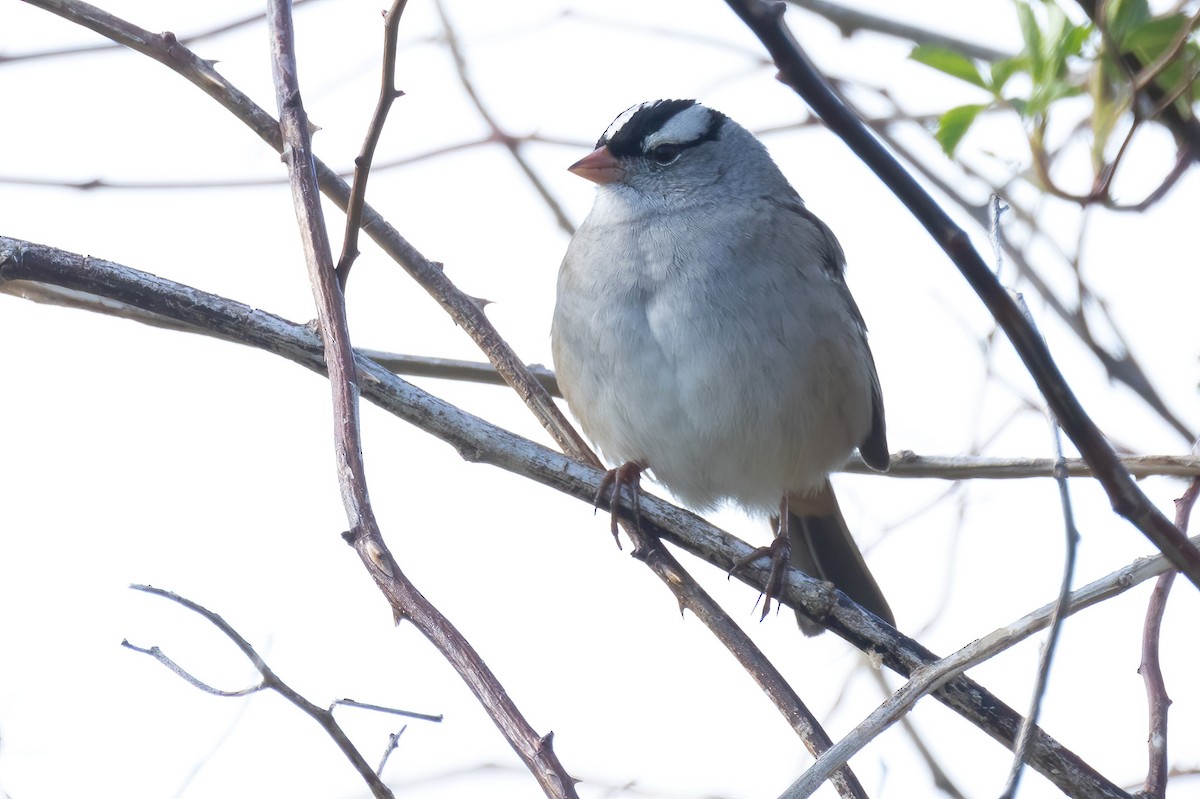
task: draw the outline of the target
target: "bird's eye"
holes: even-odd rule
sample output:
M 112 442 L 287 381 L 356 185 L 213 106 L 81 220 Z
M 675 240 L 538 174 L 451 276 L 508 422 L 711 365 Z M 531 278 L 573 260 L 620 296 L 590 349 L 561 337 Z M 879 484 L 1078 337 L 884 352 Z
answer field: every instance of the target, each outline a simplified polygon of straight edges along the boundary
M 683 149 L 679 145 L 671 144 L 663 144 L 655 147 L 649 152 L 650 158 L 659 165 L 665 165 L 670 163 L 677 159 Z

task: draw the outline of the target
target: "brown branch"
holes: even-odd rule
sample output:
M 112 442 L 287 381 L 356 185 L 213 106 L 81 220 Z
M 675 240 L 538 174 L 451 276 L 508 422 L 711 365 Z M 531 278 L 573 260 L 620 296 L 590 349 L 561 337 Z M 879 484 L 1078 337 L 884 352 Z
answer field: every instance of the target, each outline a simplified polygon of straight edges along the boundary
M 114 42 L 35 51 L 15 54 L 0 54 L 0 65 L 23 61 L 39 60 L 89 54 L 107 51 L 124 51 L 125 47 Z M 179 41 L 189 45 L 263 21 L 266 13 L 260 12 L 228 21 L 198 32 L 179 37 Z M 294 0 L 293 5 L 298 6 L 316 2 L 316 0 Z
M 899 198 L 956 265 L 1009 338 L 1062 427 L 1086 461 L 1092 466 L 1116 513 L 1125 517 L 1164 553 L 1196 587 L 1200 589 L 1200 553 L 1150 501 L 1122 467 L 1116 453 L 1076 398 L 1040 336 L 1032 329 L 1013 300 L 972 245 L 968 237 L 849 110 L 817 72 L 783 20 L 783 4 L 751 0 L 725 0 L 746 25 L 760 38 L 780 69 L 780 79 L 798 93 Z
M 647 534 L 640 525 L 640 519 L 635 518 L 624 526 L 634 545 L 633 556 L 646 564 L 674 593 L 681 610 L 690 610 L 725 646 L 782 714 L 812 756 L 817 759 L 834 744 L 816 717 L 760 649 L 678 562 L 656 536 Z M 867 799 L 866 791 L 847 763 L 841 765 L 826 776 L 843 799 Z
M 336 744 L 370 788 L 373 795 L 381 799 L 391 799 L 393 794 L 363 757 L 334 718 L 332 712 L 316 705 L 293 689 L 273 672 L 250 643 L 219 615 L 188 599 L 172 592 L 146 585 L 133 584 L 130 588 L 165 598 L 177 603 L 205 618 L 230 639 L 252 663 L 263 679 L 259 684 L 243 691 L 221 691 L 211 688 L 175 664 L 156 647 L 142 648 L 123 640 L 122 645 L 129 649 L 153 656 L 190 684 L 215 695 L 226 696 L 238 696 L 258 690 L 272 690 L 315 720 Z
M 312 330 L 245 305 L 116 264 L 0 236 L 0 283 L 12 280 L 45 283 L 107 297 L 281 356 L 324 375 L 320 341 Z M 604 473 L 474 417 L 402 380 L 361 355 L 356 360 L 364 398 L 455 447 L 466 460 L 488 463 L 524 476 L 591 504 Z M 790 570 L 780 601 L 803 610 L 863 652 L 877 653 L 888 667 L 906 676 L 938 660 L 929 650 L 862 610 L 844 595 L 798 571 Z M 746 559 L 754 548 L 694 515 L 646 493 L 640 503 L 642 527 L 725 571 Z M 1127 795 L 1039 728 L 1034 734 L 1028 763 L 1072 797 L 1127 799 Z M 1000 742 L 1010 747 L 1021 716 L 973 680 L 960 675 L 936 690 L 934 697 Z M 1166 559 L 1140 561 L 1114 575 L 1109 583 L 1089 586 L 1073 594 L 1081 608 L 1121 592 L 1166 568 Z M 767 568 L 752 563 L 738 572 L 737 579 L 761 591 L 767 579 Z M 1026 629 L 1042 629 L 1035 618 Z
M 565 211 L 525 156 L 521 149 L 522 139 L 505 131 L 484 104 L 468 74 L 466 60 L 459 43 L 456 32 L 447 15 L 442 0 L 435 0 L 434 5 L 443 28 L 446 44 L 451 53 L 460 83 L 482 119 L 492 132 L 493 139 L 505 147 L 519 168 L 550 210 L 560 228 L 569 234 L 574 233 L 574 226 Z
M 1151 594 L 1144 625 L 1141 662 L 1139 672 L 1143 678 L 1147 695 L 1149 732 L 1148 739 L 1149 761 L 1146 780 L 1141 795 L 1150 799 L 1164 799 L 1169 773 L 1168 750 L 1168 712 L 1171 701 L 1167 693 L 1159 656 L 1161 627 L 1167 600 L 1176 572 L 1172 570 L 1161 574 Z M 1195 478 L 1189 484 L 1183 495 L 1176 502 L 1176 525 L 1186 534 L 1189 524 L 1190 515 L 1200 493 L 1200 478 Z
M 351 348 L 344 300 L 324 222 L 311 142 L 311 130 L 301 99 L 295 54 L 291 10 L 288 0 L 268 0 L 273 72 L 285 155 L 291 178 L 293 196 L 312 287 L 318 310 L 318 322 L 333 398 L 337 475 L 351 530 L 345 535 L 391 605 L 396 620 L 409 619 L 456 670 L 549 798 L 577 799 L 574 782 L 553 752 L 551 735 L 538 736 L 482 659 L 452 624 L 405 577 L 387 547 L 371 507 L 362 452 L 358 400 L 359 392 L 354 353 Z M 388 24 L 398 24 L 400 3 L 392 9 L 395 15 Z
M 344 293 L 350 270 L 359 253 L 358 240 L 365 200 L 367 183 L 371 170 L 375 151 L 383 130 L 386 119 L 394 100 L 404 94 L 395 87 L 396 61 L 397 57 L 399 21 L 408 0 L 395 0 L 385 15 L 384 50 L 380 94 L 359 155 L 355 160 L 354 178 L 346 212 L 346 222 L 342 250 L 336 270 L 340 286 Z

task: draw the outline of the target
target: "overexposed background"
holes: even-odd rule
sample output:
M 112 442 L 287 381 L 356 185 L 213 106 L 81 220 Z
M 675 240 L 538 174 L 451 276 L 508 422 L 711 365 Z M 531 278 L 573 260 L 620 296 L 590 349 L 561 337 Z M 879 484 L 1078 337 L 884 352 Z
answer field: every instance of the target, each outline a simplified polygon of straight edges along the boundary
M 339 696 L 446 716 L 443 724 L 411 723 L 384 774 L 406 797 L 535 796 L 539 790 L 458 678 L 411 626 L 392 627 L 390 612 L 339 533 L 346 525 L 333 470 L 329 390 L 325 380 L 272 356 L 235 345 L 0 296 L 0 790 L 12 797 L 364 796 L 363 785 L 317 726 L 274 695 L 219 700 L 118 644 L 157 645 L 200 678 L 226 689 L 254 683 L 253 669 L 214 628 L 176 605 L 126 589 L 134 581 L 174 590 L 224 615 L 287 681 L 320 706 Z M 585 796 L 746 797 L 777 796 L 811 760 L 773 708 L 720 647 L 611 536 L 589 507 L 496 469 L 462 462 L 452 449 L 368 405 L 363 409 L 368 477 L 385 536 L 405 571 L 480 651 L 534 727 L 555 733 L 555 748 Z M 155 61 L 120 50 L 0 62 L 0 234 L 110 259 L 302 321 L 314 314 L 283 165 L 275 153 L 210 99 Z M 756 130 L 787 128 L 808 115 L 723 2 L 445 1 L 478 93 L 508 133 L 551 138 L 524 151 L 576 223 L 587 213 L 593 188 L 565 171 L 627 105 L 659 97 L 697 97 Z M 841 239 L 882 378 L 892 451 L 1050 456 L 1050 437 L 1032 383 L 1005 342 L 981 351 L 992 321 L 949 262 L 889 192 L 826 130 L 807 126 L 763 135 L 786 175 Z M 904 630 L 943 655 L 1053 599 L 1064 555 L 1056 487 L 1048 480 L 965 483 L 839 476 L 842 503 Z M 555 272 L 568 238 L 500 145 L 477 145 L 374 174 L 367 200 L 468 293 L 494 301 L 488 315 L 527 362 L 548 364 Z M 1175 412 L 1196 429 L 1199 272 L 1193 235 L 1200 185 L 1194 170 L 1148 214 L 1095 213 L 1082 240 L 1086 280 L 1117 318 L 1135 354 Z M 1136 669 L 1148 584 L 1068 621 L 1043 712 L 1043 728 L 1119 784 L 1139 785 L 1145 773 L 1145 696 Z M 321 1 L 296 8 L 300 78 L 319 156 L 336 168 L 350 168 L 378 94 L 383 2 Z M 400 89 L 375 162 L 415 156 L 489 135 L 461 86 L 433 3 L 412 0 L 401 23 Z M 757 623 L 752 590 L 689 558 L 685 563 L 757 640 L 837 738 L 884 698 L 859 653 L 832 635 L 801 639 L 789 613 Z M 474 344 L 366 238 L 347 293 L 356 346 L 479 360 Z M 844 39 L 828 22 L 792 9 L 795 32 L 827 73 L 887 88 L 908 113 L 927 114 L 983 97 L 906 59 L 909 44 L 867 33 Z M 1104 372 L 1065 327 L 1027 295 L 1052 350 L 1086 408 L 1118 445 L 1143 453 L 1184 454 L 1189 445 Z M 1162 643 L 1177 765 L 1200 767 L 1200 687 L 1195 680 L 1197 593 L 1180 580 L 1167 611 Z M 1008 769 L 1008 753 L 929 698 L 911 717 L 967 796 L 996 796 Z M 1152 550 L 1090 480 L 1071 481 L 1082 535 L 1076 584 L 1091 581 Z M 193 49 L 266 109 L 275 110 L 264 22 L 194 43 Z M 903 7 L 907 20 L 1014 52 L 1021 44 L 1011 4 L 928 1 Z M 898 726 L 851 761 L 872 797 L 933 796 L 937 789 Z M 144 28 L 186 35 L 261 10 L 259 3 L 110 1 L 103 8 Z M 103 42 L 98 36 L 20 2 L 0 2 L 0 57 Z M 418 379 L 431 392 L 534 440 L 547 437 L 509 390 Z M 976 669 L 971 675 L 1023 712 L 1038 656 L 1037 638 Z M 1151 187 L 1174 151 L 1162 133 L 1145 139 L 1118 187 L 1132 198 Z M 963 151 L 1025 159 L 1018 124 L 999 115 L 968 136 Z M 338 714 L 369 761 L 378 760 L 396 720 L 346 709 Z M 1079 239 L 1077 209 L 1048 203 L 1041 223 L 1071 252 Z M 29 182 L 216 183 L 215 188 L 81 190 Z M 1070 297 L 1075 277 L 1039 247 L 1028 252 L 1052 285 Z M 767 541 L 766 525 L 730 511 L 715 520 L 751 543 Z M 1168 515 L 1182 482 L 1150 478 L 1143 487 Z M 1030 771 L 1022 797 L 1059 795 Z M 1170 797 L 1200 796 L 1200 783 L 1178 779 Z M 934 158 L 934 144 L 910 132 L 911 144 Z M 336 248 L 342 216 L 326 206 Z M 896 14 L 894 3 L 857 4 Z

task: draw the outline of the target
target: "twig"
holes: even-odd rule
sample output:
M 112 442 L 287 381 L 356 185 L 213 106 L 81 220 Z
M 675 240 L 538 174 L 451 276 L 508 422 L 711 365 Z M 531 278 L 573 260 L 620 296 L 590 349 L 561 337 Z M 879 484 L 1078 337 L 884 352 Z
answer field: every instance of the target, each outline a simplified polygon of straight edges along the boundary
M 461 85 L 482 119 L 492 132 L 494 140 L 506 148 L 519 168 L 553 214 L 560 228 L 569 234 L 574 233 L 574 226 L 561 205 L 521 151 L 522 139 L 506 132 L 483 103 L 469 76 L 465 57 L 459 44 L 456 32 L 449 19 L 442 0 L 435 0 L 434 5 L 442 25 L 446 42 L 454 61 L 456 71 Z
M 381 85 L 378 101 L 359 155 L 355 160 L 354 176 L 346 214 L 346 221 L 342 252 L 339 258 L 336 271 L 340 286 L 344 293 L 350 270 L 359 253 L 358 240 L 365 200 L 367 183 L 370 175 L 375 151 L 383 130 L 386 119 L 394 100 L 404 94 L 395 87 L 395 78 L 399 25 L 407 0 L 394 0 L 390 9 L 386 12 Z
M 407 725 L 404 725 L 400 730 L 389 735 L 389 741 L 384 753 L 376 770 L 376 772 L 380 777 L 391 755 L 398 747 L 400 738 L 407 729 Z
M 906 714 L 900 719 L 900 723 L 906 734 L 928 769 L 935 786 L 952 799 L 966 799 L 966 796 L 949 775 L 935 756 L 914 724 L 910 715 Z M 877 669 L 870 669 L 871 676 L 886 697 L 891 691 L 882 671 Z
M 1169 772 L 1168 751 L 1168 711 L 1171 701 L 1167 693 L 1159 656 L 1160 633 L 1167 600 L 1176 572 L 1172 570 L 1160 575 L 1148 604 L 1143 634 L 1142 655 L 1139 671 L 1143 678 L 1147 695 L 1149 732 L 1148 739 L 1149 761 L 1146 780 L 1141 795 L 1150 799 L 1164 799 Z M 1191 481 L 1182 496 L 1176 500 L 1176 524 L 1184 533 L 1188 529 L 1191 512 L 1200 493 L 1200 477 Z
M 1133 524 L 1165 554 L 1200 589 L 1200 553 L 1149 500 L 1123 468 L 1116 454 L 1074 395 L 1040 337 L 1029 326 L 1016 305 L 971 244 L 969 238 L 844 105 L 812 65 L 784 23 L 782 3 L 769 4 L 760 0 L 725 0 L 762 42 L 780 67 L 780 79 L 796 91 L 899 198 L 947 253 L 1009 338 L 1065 432 L 1093 468 L 1115 511 Z
M 246 305 L 110 262 L 0 236 L 0 282 L 15 280 L 42 282 L 97 294 L 175 319 L 183 324 L 210 329 L 220 335 L 283 357 L 324 375 L 320 343 L 314 331 Z M 356 360 L 364 398 L 455 447 L 466 460 L 493 464 L 591 504 L 604 473 L 481 420 L 410 385 L 361 355 Z M 790 607 L 804 610 L 857 648 L 881 655 L 884 665 L 906 676 L 938 659 L 918 643 L 883 624 L 840 593 L 798 571 L 790 570 L 780 600 Z M 754 548 L 694 515 L 646 493 L 640 503 L 642 527 L 725 571 L 745 560 Z M 1028 763 L 1071 796 L 1126 798 L 1125 794 L 1059 743 L 1037 729 Z M 1019 724 L 1019 715 L 972 679 L 959 676 L 937 690 L 936 698 L 999 741 L 1009 746 Z M 1082 607 L 1112 596 L 1167 568 L 1167 560 L 1142 560 L 1117 573 L 1110 584 L 1090 586 L 1075 593 Z M 749 563 L 736 577 L 760 592 L 767 578 L 767 568 Z M 1033 619 L 1031 629 L 1041 629 Z
M 1065 554 L 1062 577 L 1058 596 L 1051 618 L 1048 636 L 1042 647 L 1034 687 L 1031 696 L 1029 709 L 1022 721 L 1013 750 L 1013 761 L 1005 787 L 1001 795 L 1002 799 L 1015 799 L 1034 727 L 1038 720 L 1053 658 L 1060 636 L 1061 628 L 1068 611 L 1070 590 L 1075 568 L 1079 535 L 1075 522 L 1063 452 L 1061 429 L 1052 411 L 1047 412 L 1055 449 L 1056 461 L 1054 478 L 1058 488 L 1064 524 Z M 1002 206 L 997 198 L 993 201 L 994 229 L 998 233 L 992 240 L 998 258 L 1003 257 L 998 235 Z M 1014 292 L 1014 297 L 1029 326 L 1040 336 L 1037 326 L 1023 296 Z
M 426 721 L 437 722 L 443 721 L 443 714 L 432 715 L 368 703 L 359 702 L 352 699 L 346 698 L 334 700 L 328 708 L 332 713 L 336 707 L 343 706 L 402 716 Z
M 38 60 L 90 54 L 106 51 L 120 51 L 125 49 L 122 45 L 110 42 L 96 44 L 20 53 L 14 55 L 0 54 L 0 65 L 22 61 Z M 236 30 L 243 27 L 263 21 L 266 14 L 261 12 L 228 21 L 199 32 L 179 37 L 180 42 L 190 44 Z M 298 6 L 314 2 L 317 0 L 294 0 L 293 5 Z
M 836 25 L 845 37 L 861 30 L 869 31 L 921 44 L 928 44 L 955 51 L 974 59 L 993 62 L 1008 58 L 1013 54 L 890 18 L 861 11 L 823 0 L 787 0 L 792 4 L 821 16 Z
M 210 687 L 185 671 L 164 655 L 158 647 L 141 648 L 124 641 L 122 645 L 135 651 L 150 654 L 192 685 L 219 696 L 240 696 L 260 690 L 272 690 L 315 720 L 331 738 L 371 789 L 373 795 L 381 799 L 391 799 L 392 793 L 358 751 L 329 711 L 314 704 L 293 689 L 274 673 L 250 643 L 219 615 L 188 599 L 172 592 L 146 585 L 134 584 L 130 588 L 168 599 L 185 607 L 206 619 L 226 635 L 251 662 L 262 677 L 260 684 L 240 691 L 222 691 Z

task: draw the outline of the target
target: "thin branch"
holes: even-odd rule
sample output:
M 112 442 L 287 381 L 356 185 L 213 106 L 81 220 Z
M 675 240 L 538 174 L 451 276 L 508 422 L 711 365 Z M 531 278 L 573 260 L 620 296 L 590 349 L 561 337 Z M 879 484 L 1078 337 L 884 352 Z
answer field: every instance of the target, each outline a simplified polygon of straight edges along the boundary
M 358 240 L 365 200 L 367 183 L 371 172 L 373 158 L 393 101 L 404 94 L 395 87 L 395 79 L 399 25 L 407 0 L 395 0 L 385 15 L 384 48 L 380 94 L 359 155 L 355 160 L 354 178 L 346 212 L 346 222 L 342 250 L 336 270 L 340 286 L 344 292 L 353 261 L 359 256 Z
M 348 698 L 335 700 L 331 703 L 328 709 L 332 712 L 339 706 L 343 706 L 402 716 L 432 722 L 442 722 L 444 718 L 442 714 L 433 715 L 373 704 L 360 702 Z
M 1018 733 L 1013 762 L 1005 788 L 1001 795 L 1002 799 L 1013 799 L 1016 794 L 1032 735 L 1032 731 L 1038 720 L 1053 658 L 1059 638 L 1062 624 L 1068 614 L 1070 597 L 1070 589 L 1075 569 L 1079 533 L 1076 527 L 1068 489 L 1068 479 L 1063 463 L 1061 438 L 1058 426 L 1052 421 L 1059 466 L 1056 470 L 1055 478 L 1059 491 L 1065 527 L 1066 553 L 1058 599 L 1054 604 L 1049 625 L 1050 632 L 1042 646 L 1034 688 L 1031 694 L 1030 706 Z
M 239 303 L 117 264 L 0 236 L 0 282 L 19 280 L 51 284 L 102 295 L 215 333 L 288 359 L 318 373 L 325 374 L 320 342 L 313 330 Z M 355 358 L 364 397 L 390 413 L 453 445 L 465 459 L 504 468 L 592 505 L 604 472 L 573 460 L 458 409 L 403 381 L 367 358 Z M 789 570 L 780 602 L 802 610 L 863 652 L 878 654 L 884 665 L 907 677 L 938 659 L 921 645 L 862 610 L 846 596 L 796 570 Z M 684 510 L 645 493 L 640 502 L 641 527 L 726 572 L 751 554 L 753 547 Z M 1072 797 L 1126 799 L 1127 795 L 1043 731 L 1036 729 L 1028 763 Z M 1005 745 L 1011 747 L 1021 716 L 973 680 L 960 675 L 940 688 L 934 697 Z M 1142 560 L 1116 574 L 1111 584 L 1090 586 L 1076 593 L 1080 608 L 1121 592 L 1168 567 L 1166 558 Z M 768 576 L 768 568 L 751 562 L 735 577 L 760 592 Z
M 1009 58 L 1013 54 L 890 18 L 865 12 L 823 0 L 787 0 L 792 4 L 821 16 L 836 25 L 844 37 L 859 31 L 869 31 L 919 44 L 927 44 L 959 52 L 971 58 L 991 62 Z
M 624 527 L 634 544 L 633 556 L 642 561 L 674 592 L 681 611 L 690 610 L 721 641 L 754 681 L 775 704 L 811 755 L 816 759 L 833 746 L 833 742 L 816 717 L 760 649 L 678 562 L 656 536 L 647 534 L 637 517 Z M 847 763 L 825 775 L 843 799 L 867 799 L 866 791 Z
M 389 735 L 389 741 L 384 753 L 376 770 L 376 772 L 380 777 L 391 755 L 398 747 L 400 738 L 407 729 L 407 725 L 404 725 L 400 730 Z
M 127 48 L 117 43 L 107 42 L 96 44 L 20 53 L 13 55 L 0 54 L 0 66 L 10 63 L 91 54 L 99 52 L 124 52 Z M 179 41 L 189 45 L 233 31 L 243 27 L 262 22 L 265 18 L 265 13 L 261 12 L 230 20 L 199 32 L 179 37 Z M 293 6 L 301 6 L 317 0 L 294 0 Z
M 1147 65 L 1136 74 L 1133 81 L 1133 90 L 1140 93 L 1157 80 L 1162 73 L 1173 64 L 1187 44 L 1191 34 L 1200 24 L 1200 8 L 1192 14 L 1185 24 L 1181 24 L 1173 39 L 1162 51 L 1153 62 Z M 1158 106 L 1164 107 L 1170 103 L 1160 100 Z
M 451 24 L 442 0 L 435 0 L 434 4 L 443 28 L 446 43 L 451 53 L 459 80 L 468 97 L 485 123 L 493 133 L 493 138 L 507 149 L 514 161 L 554 216 L 560 228 L 569 234 L 574 233 L 574 225 L 550 190 L 521 151 L 522 139 L 511 135 L 504 130 L 484 104 L 468 74 L 466 60 L 459 43 L 455 29 Z
M 905 714 L 899 722 L 928 769 L 934 785 L 951 799 L 968 799 L 962 791 L 955 783 L 935 756 L 914 724 L 910 715 Z M 891 694 L 891 689 L 882 671 L 877 669 L 870 669 L 870 675 L 881 690 L 885 697 Z
M 261 683 L 251 689 L 228 692 L 212 688 L 179 667 L 162 653 L 158 647 L 140 648 L 123 641 L 123 646 L 139 652 L 150 654 L 195 687 L 220 696 L 238 696 L 264 689 L 272 690 L 315 720 L 336 744 L 370 788 L 373 795 L 379 799 L 391 799 L 392 793 L 358 751 L 329 711 L 315 705 L 293 689 L 274 673 L 250 643 L 219 615 L 188 599 L 172 592 L 146 585 L 133 584 L 132 589 L 159 596 L 177 603 L 205 618 L 230 639 L 251 662 L 262 677 Z
M 899 198 L 956 265 L 1009 338 L 1065 432 L 1096 473 L 1114 508 L 1171 559 L 1196 587 L 1200 589 L 1200 553 L 1150 501 L 1122 467 L 1116 453 L 1078 401 L 1040 337 L 1029 326 L 1014 302 L 972 245 L 968 237 L 849 110 L 817 72 L 783 20 L 783 3 L 770 4 L 759 0 L 725 0 L 746 25 L 759 37 L 780 68 L 780 79 L 796 91 Z
M 121 646 L 137 652 L 151 656 L 192 686 L 206 693 L 225 698 L 236 698 L 250 695 L 268 688 L 267 684 L 263 681 L 243 689 L 226 690 L 217 688 L 206 683 L 188 672 L 162 651 L 160 647 L 156 646 L 145 648 L 132 644 L 126 639 L 121 642 Z
M 1146 780 L 1141 795 L 1150 799 L 1164 799 L 1169 773 L 1168 748 L 1168 711 L 1171 701 L 1167 693 L 1159 656 L 1161 627 L 1167 600 L 1176 572 L 1169 571 L 1159 576 L 1148 605 L 1143 634 L 1142 655 L 1139 671 L 1143 678 L 1147 695 L 1149 733 L 1148 737 L 1149 763 Z M 1200 493 L 1200 477 L 1191 481 L 1184 493 L 1176 502 L 1176 524 L 1183 532 L 1187 531 L 1192 510 Z

